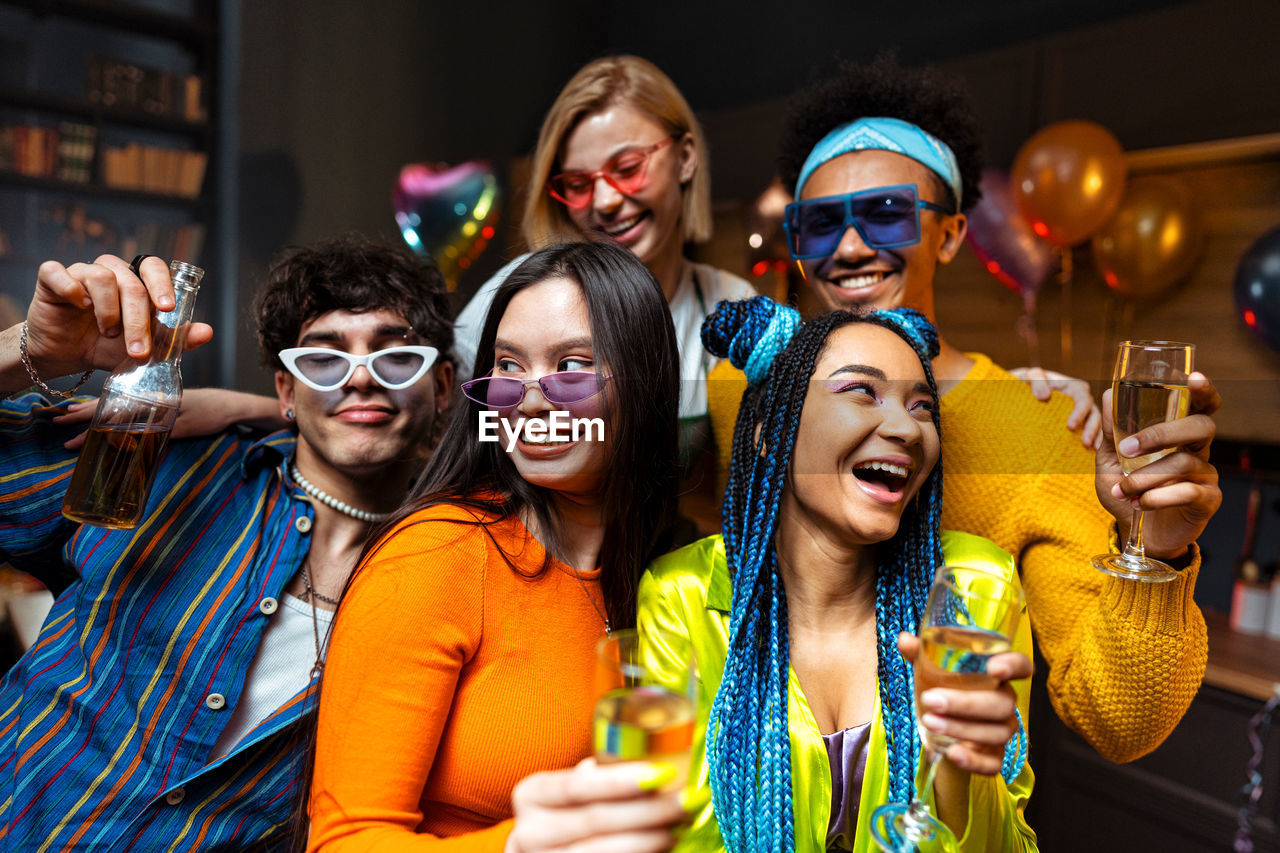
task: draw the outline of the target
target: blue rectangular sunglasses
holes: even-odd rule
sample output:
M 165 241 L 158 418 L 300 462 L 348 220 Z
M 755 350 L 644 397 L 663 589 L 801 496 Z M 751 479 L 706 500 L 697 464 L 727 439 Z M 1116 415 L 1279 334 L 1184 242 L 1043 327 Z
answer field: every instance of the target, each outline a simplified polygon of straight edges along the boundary
M 872 249 L 891 249 L 912 245 L 920 241 L 919 209 L 927 209 L 946 214 L 953 212 L 945 206 L 919 199 L 915 183 L 874 188 L 858 192 L 793 202 L 786 207 L 783 221 L 791 257 L 796 260 L 823 258 L 833 255 L 848 227 L 854 227 L 864 243 Z

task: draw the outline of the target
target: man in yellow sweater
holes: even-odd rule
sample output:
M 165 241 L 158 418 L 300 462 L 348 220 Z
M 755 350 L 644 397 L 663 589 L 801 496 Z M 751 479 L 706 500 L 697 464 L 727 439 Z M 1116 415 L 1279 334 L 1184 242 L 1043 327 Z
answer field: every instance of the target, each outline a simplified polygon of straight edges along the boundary
M 1192 375 L 1192 417 L 1141 433 L 1141 447 L 1124 447 L 1130 457 L 1166 445 L 1177 452 L 1122 481 L 1109 427 L 1096 455 L 1063 426 L 1072 405 L 1063 397 L 1037 402 L 1028 386 L 979 353 L 964 353 L 944 341 L 933 365 L 942 396 L 943 454 L 948 474 L 942 526 L 983 535 L 1017 557 L 1034 631 L 1049 669 L 1048 690 L 1057 714 L 1107 759 L 1128 762 L 1156 748 L 1176 726 L 1198 689 L 1207 659 L 1206 627 L 1192 596 L 1201 558 L 1194 542 L 1221 501 L 1216 472 L 1207 462 L 1218 395 L 1205 376 Z M 957 255 L 966 232 L 963 211 L 977 201 L 981 162 L 976 117 L 955 84 L 930 70 L 908 70 L 882 59 L 868 66 L 848 65 L 795 98 L 783 144 L 783 181 L 795 187 L 796 205 L 788 209 L 788 244 L 808 282 L 829 310 L 915 307 L 935 322 L 933 280 L 936 267 Z M 1090 558 L 1124 542 L 1136 497 L 1149 510 L 1144 527 L 1148 552 L 1181 570 L 1171 583 L 1147 584 L 1111 577 L 1092 569 Z M 708 383 L 717 442 L 727 445 L 743 383 L 724 381 Z M 723 364 L 710 378 L 730 376 Z

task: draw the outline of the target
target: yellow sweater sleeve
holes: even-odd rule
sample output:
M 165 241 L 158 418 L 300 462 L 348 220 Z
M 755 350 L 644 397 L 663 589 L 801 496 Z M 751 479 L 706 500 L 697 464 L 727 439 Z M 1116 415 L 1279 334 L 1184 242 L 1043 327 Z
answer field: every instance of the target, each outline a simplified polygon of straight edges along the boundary
M 1038 647 L 1049 667 L 1048 690 L 1060 718 L 1108 759 L 1120 762 L 1133 760 L 1155 749 L 1177 725 L 1198 689 L 1207 659 L 1207 634 L 1203 617 L 1192 599 L 1200 555 L 1170 584 L 1143 584 L 1107 576 L 1090 566 L 1091 556 L 1108 551 L 1115 524 L 1094 493 L 1092 455 L 1064 425 L 1071 404 L 1060 396 L 1046 404 L 1033 399 L 1023 383 L 976 355 L 977 365 L 968 377 L 943 398 L 944 526 L 986 536 L 1018 558 Z
M 745 374 L 726 359 L 722 359 L 708 374 L 707 385 L 708 405 L 716 451 L 717 492 L 723 495 L 727 483 L 735 424 L 741 398 L 748 386 Z

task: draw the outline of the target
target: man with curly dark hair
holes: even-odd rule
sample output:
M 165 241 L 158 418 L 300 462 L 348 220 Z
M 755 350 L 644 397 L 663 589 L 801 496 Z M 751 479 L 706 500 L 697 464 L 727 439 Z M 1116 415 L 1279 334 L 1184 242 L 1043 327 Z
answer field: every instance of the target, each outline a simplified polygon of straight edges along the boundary
M 1062 396 L 1038 403 L 1026 385 L 979 353 L 966 353 L 949 344 L 934 312 L 934 274 L 956 256 L 966 233 L 965 211 L 977 201 L 982 164 L 977 120 L 961 85 L 935 70 L 902 68 L 890 56 L 865 65 L 846 63 L 795 97 L 782 148 L 781 169 L 796 194 L 785 221 L 791 254 L 828 310 L 915 307 L 940 326 L 941 350 L 933 365 L 941 390 L 943 451 L 948 473 L 942 526 L 986 536 L 1017 557 L 1039 649 L 1049 665 L 1048 690 L 1058 715 L 1108 759 L 1127 762 L 1154 749 L 1173 730 L 1197 691 L 1207 659 L 1205 622 L 1192 597 L 1201 558 L 1194 542 L 1221 501 L 1216 472 L 1207 459 L 1219 397 L 1206 376 L 1192 374 L 1192 416 L 1142 432 L 1125 443 L 1127 457 L 1166 451 L 1167 457 L 1123 479 L 1110 434 L 1108 397 L 1103 400 L 1103 441 L 1096 455 L 1061 427 L 1071 405 Z M 1102 574 L 1090 567 L 1091 557 L 1124 542 L 1135 502 L 1146 508 L 1146 551 L 1180 569 L 1172 583 L 1148 584 Z
M 265 436 L 240 429 L 168 441 L 141 525 L 135 530 L 110 530 L 73 524 L 58 512 L 76 455 L 63 445 L 79 427 L 34 393 L 0 403 L 0 481 L 0 558 L 41 578 L 74 577 L 57 598 L 35 645 L 0 682 L 0 770 L 8 795 L 0 804 L 4 849 L 60 848 L 226 850 L 287 850 L 329 624 L 370 528 L 400 504 L 451 389 L 452 326 L 443 279 L 434 267 L 392 246 L 346 237 L 288 250 L 272 265 L 255 310 L 263 361 L 275 369 L 276 415 L 287 427 Z M 14 392 L 40 379 L 147 357 L 152 308 L 172 309 L 175 297 L 165 263 L 150 256 L 131 265 L 111 255 L 90 264 L 43 263 L 25 325 L 0 332 L 0 388 Z M 187 343 L 204 343 L 212 329 L 192 323 Z

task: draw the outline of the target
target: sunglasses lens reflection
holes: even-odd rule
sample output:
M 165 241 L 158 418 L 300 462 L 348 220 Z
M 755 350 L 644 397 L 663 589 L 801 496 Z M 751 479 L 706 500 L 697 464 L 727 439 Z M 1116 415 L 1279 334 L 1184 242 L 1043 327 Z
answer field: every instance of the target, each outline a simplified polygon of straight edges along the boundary
M 869 243 L 874 246 L 899 245 L 919 240 L 916 198 L 914 194 L 905 189 L 851 200 L 852 213 L 855 220 L 860 223 Z
M 294 363 L 297 370 L 310 381 L 322 386 L 331 386 L 339 384 L 343 379 L 349 368 L 349 362 L 344 358 L 336 354 L 328 354 L 312 353 L 299 356 Z
M 523 385 L 519 380 L 499 377 L 485 377 L 464 384 L 463 388 L 469 398 L 481 404 L 497 409 L 513 407 L 519 404 L 523 395 Z
M 829 256 L 835 252 L 847 228 L 852 224 L 866 245 L 873 249 L 911 245 L 919 240 L 919 225 L 916 194 L 909 188 L 877 190 L 830 199 L 821 199 L 792 204 L 787 211 L 792 241 L 791 250 L 796 257 L 811 258 Z
M 398 385 L 409 381 L 421 370 L 425 360 L 423 354 L 415 352 L 397 351 L 383 354 L 372 360 L 370 367 L 377 378 L 390 385 Z
M 600 377 L 592 372 L 561 372 L 543 378 L 540 383 L 545 397 L 551 402 L 564 404 L 581 401 L 599 392 L 602 386 Z
M 537 382 L 541 394 L 547 402 L 558 405 L 575 403 L 597 394 L 603 387 L 604 379 L 591 371 L 563 371 L 542 377 Z M 480 404 L 495 409 L 511 408 L 520 404 L 524 397 L 526 386 L 523 380 L 505 377 L 483 377 L 463 384 L 463 391 L 469 398 Z

